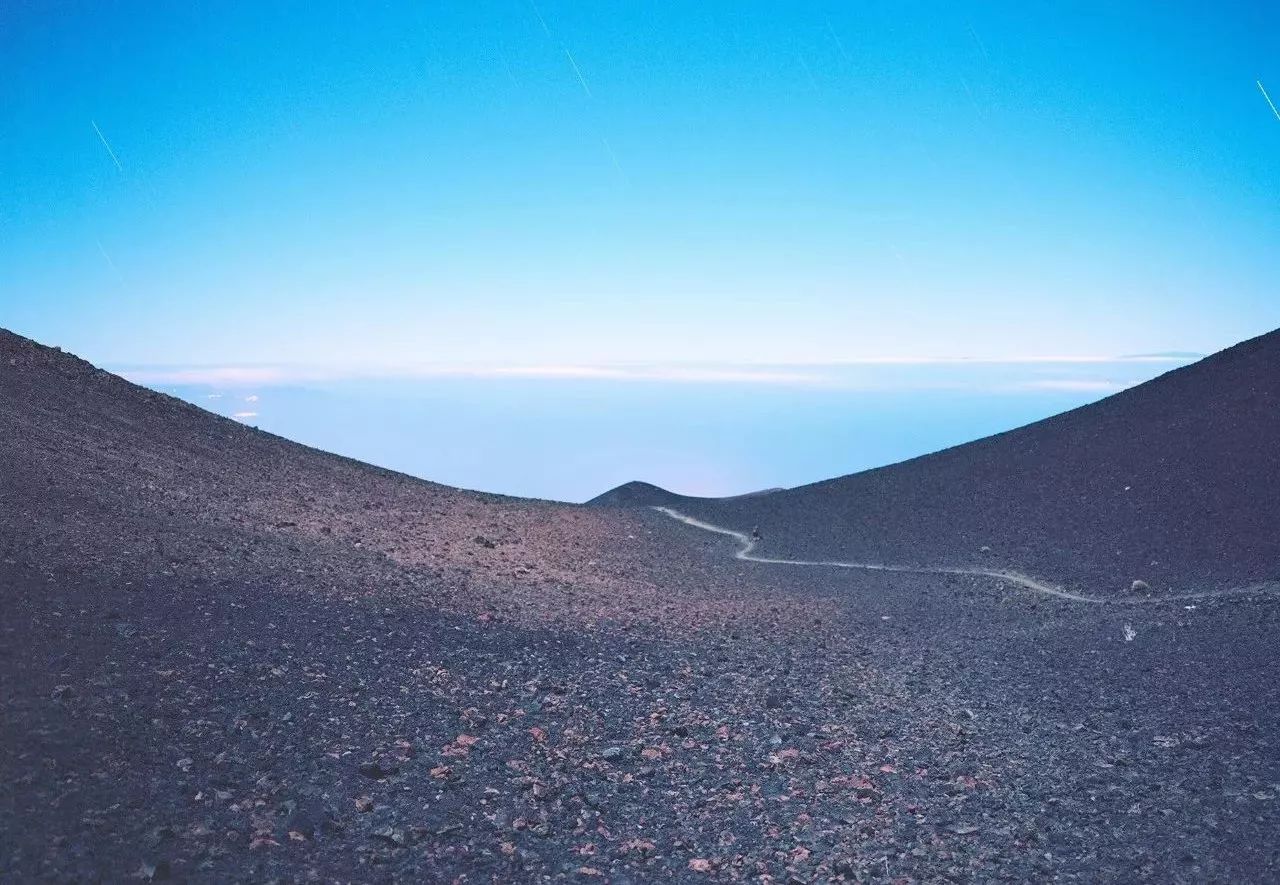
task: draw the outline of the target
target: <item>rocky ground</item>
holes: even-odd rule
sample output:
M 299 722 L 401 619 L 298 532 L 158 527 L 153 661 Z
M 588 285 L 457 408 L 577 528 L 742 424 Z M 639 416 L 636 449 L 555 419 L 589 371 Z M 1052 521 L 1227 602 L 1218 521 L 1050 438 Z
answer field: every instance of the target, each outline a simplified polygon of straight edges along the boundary
M 63 356 L 5 338 L 0 358 L 0 477 L 0 869 L 5 880 L 102 881 L 924 881 L 949 880 L 1272 881 L 1280 864 L 1280 689 L 1276 671 L 1280 602 L 1268 596 L 1090 606 L 1035 595 L 988 579 L 812 570 L 735 561 L 734 544 L 645 510 L 587 509 L 460 493 L 315 453 L 132 388 Z

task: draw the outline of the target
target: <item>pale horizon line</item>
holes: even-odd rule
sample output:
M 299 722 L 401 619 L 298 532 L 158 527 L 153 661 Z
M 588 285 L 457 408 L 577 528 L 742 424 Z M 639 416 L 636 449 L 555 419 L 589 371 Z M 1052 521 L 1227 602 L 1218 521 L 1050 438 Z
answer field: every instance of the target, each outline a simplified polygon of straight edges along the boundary
M 554 377 L 577 371 L 594 374 L 606 374 L 652 370 L 727 371 L 759 372 L 773 370 L 791 370 L 864 365 L 970 365 L 1187 363 L 1203 359 L 1207 354 L 1188 352 L 1171 352 L 1111 356 L 1087 355 L 971 356 L 879 356 L 816 360 L 733 361 L 729 360 L 590 360 L 563 362 L 455 361 L 311 363 L 298 361 L 281 362 L 131 363 L 116 361 L 106 364 L 122 374 L 160 374 L 211 372 L 313 372 L 324 377 L 374 374 L 395 375 L 477 373 L 511 375 L 547 374 Z
M 822 362 L 793 363 L 663 362 L 485 363 L 339 364 L 330 365 L 280 364 L 133 365 L 117 368 L 118 373 L 134 383 L 234 387 L 368 380 L 468 379 L 587 380 L 692 383 L 735 383 L 804 386 L 848 386 L 850 379 L 831 376 L 830 371 L 863 366 L 1070 366 L 1154 364 L 1183 365 L 1201 358 L 1190 354 L 1151 354 L 1115 357 L 1077 355 L 1016 357 L 871 357 Z M 1037 379 L 1021 385 L 1019 389 L 1121 389 L 1108 379 Z

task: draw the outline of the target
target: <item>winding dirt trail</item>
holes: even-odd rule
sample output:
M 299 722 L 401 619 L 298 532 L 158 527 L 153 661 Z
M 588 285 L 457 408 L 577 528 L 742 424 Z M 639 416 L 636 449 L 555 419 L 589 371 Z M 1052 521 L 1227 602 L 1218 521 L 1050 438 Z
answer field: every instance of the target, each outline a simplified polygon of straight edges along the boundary
M 1162 596 L 1150 598 L 1105 598 L 1078 594 L 1018 572 L 959 567 L 925 567 L 832 560 L 804 560 L 764 557 L 755 555 L 756 540 L 745 533 L 703 521 L 666 506 L 651 506 L 652 509 L 680 522 L 705 531 L 734 538 L 741 545 L 735 555 L 737 559 L 765 564 L 852 569 L 889 572 L 988 577 L 1020 586 L 1038 593 L 1071 601 L 1095 604 L 1138 605 L 1188 601 L 1228 596 L 1273 594 L 1280 590 L 1280 585 L 1273 583 L 1260 584 L 1226 590 Z

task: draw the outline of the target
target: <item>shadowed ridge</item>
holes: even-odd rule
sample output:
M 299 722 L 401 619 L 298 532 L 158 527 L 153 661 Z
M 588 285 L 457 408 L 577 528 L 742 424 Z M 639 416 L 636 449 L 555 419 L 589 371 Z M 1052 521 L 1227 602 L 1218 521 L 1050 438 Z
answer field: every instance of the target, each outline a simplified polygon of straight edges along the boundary
M 47 346 L 6 329 L 0 326 L 0 369 L 41 369 L 53 371 L 66 377 L 115 377 L 85 360 L 58 347 Z
M 657 486 L 643 481 L 631 481 L 616 487 L 585 502 L 586 506 L 625 507 L 645 507 L 668 504 L 684 500 L 681 496 Z
M 1280 536 L 1272 529 L 1280 520 L 1280 330 L 1247 341 L 1092 404 L 1017 429 L 904 462 L 755 498 L 684 501 L 683 509 L 707 521 L 738 528 L 760 525 L 768 554 L 790 558 L 936 563 L 1020 569 L 1099 592 L 1116 592 L 1141 579 L 1160 589 L 1229 587 L 1280 578 Z
M 662 506 L 692 501 L 729 501 L 766 496 L 785 491 L 782 487 L 767 488 L 732 496 L 716 498 L 682 495 L 644 481 L 631 481 L 610 490 L 585 502 L 584 506 L 598 506 L 640 508 Z
M 204 409 L 182 399 L 134 383 L 56 346 L 47 346 L 0 327 L 0 414 L 6 417 L 14 431 L 12 442 L 22 447 L 55 446 L 63 453 L 65 462 L 59 484 L 74 485 L 77 475 L 93 490 L 125 479 L 114 471 L 122 462 L 132 466 L 146 461 L 164 465 L 164 486 L 198 479 L 204 492 L 218 496 L 217 488 L 231 480 L 255 477 L 262 481 L 316 471 L 343 474 L 344 482 L 362 473 L 393 480 L 402 488 L 415 487 L 490 502 L 519 499 L 450 487 L 313 448 Z

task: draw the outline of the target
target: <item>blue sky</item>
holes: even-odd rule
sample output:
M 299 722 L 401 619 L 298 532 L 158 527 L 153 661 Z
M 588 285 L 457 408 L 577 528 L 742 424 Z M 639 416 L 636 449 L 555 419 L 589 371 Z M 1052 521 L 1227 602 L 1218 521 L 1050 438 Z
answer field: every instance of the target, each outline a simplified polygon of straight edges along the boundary
M 485 0 L 463 3 L 6 3 L 0 14 L 0 324 L 107 364 L 395 366 L 435 362 L 573 365 L 619 362 L 789 363 L 924 357 L 1102 356 L 1172 350 L 1211 351 L 1280 325 L 1280 123 L 1258 83 L 1280 98 L 1280 6 L 1260 3 L 1088 3 L 586 3 Z

